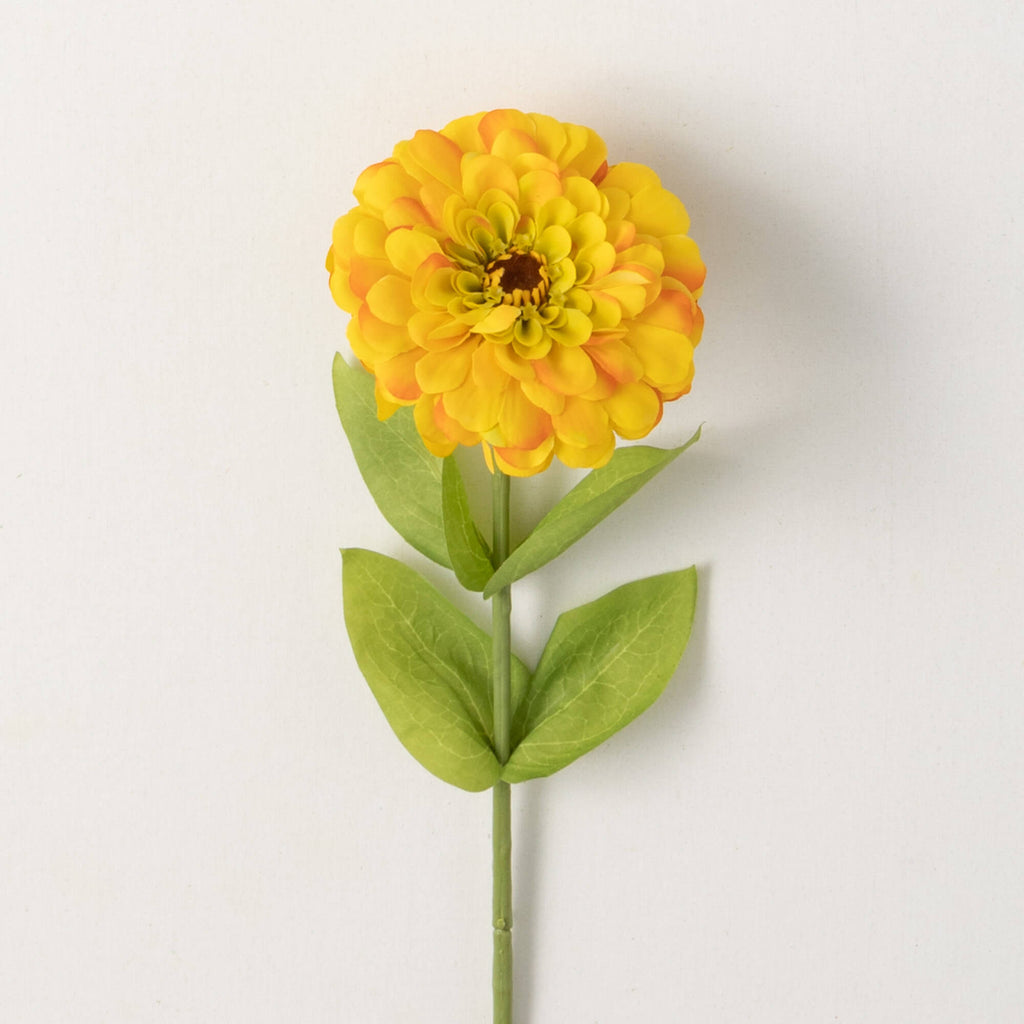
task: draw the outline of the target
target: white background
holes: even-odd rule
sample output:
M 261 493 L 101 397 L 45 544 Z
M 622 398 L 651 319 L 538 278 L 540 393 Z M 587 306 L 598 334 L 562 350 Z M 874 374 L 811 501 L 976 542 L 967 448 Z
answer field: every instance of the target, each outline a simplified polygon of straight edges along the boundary
M 710 272 L 694 393 L 669 408 L 651 443 L 672 445 L 705 422 L 703 441 L 563 559 L 517 588 L 515 628 L 524 656 L 534 659 L 558 612 L 638 576 L 696 562 L 702 589 L 693 642 L 663 699 L 646 716 L 561 775 L 514 790 L 518 1024 L 864 1024 L 1014 1024 L 1024 1019 L 1023 502 L 1022 8 L 1001 0 L 578 3 L 178 3 L 7 3 L 0 19 L 0 1018 L 15 1023 L 475 1024 L 489 1019 L 489 797 L 452 790 L 425 773 L 395 741 L 355 668 L 342 623 L 338 547 L 357 544 L 407 558 L 443 588 L 450 583 L 391 534 L 361 484 L 334 411 L 329 368 L 346 320 L 330 299 L 322 260 L 357 173 L 413 132 L 477 110 L 513 105 L 596 127 L 616 160 L 649 162 L 687 203 Z M 515 490 L 524 527 L 573 479 L 556 471 Z M 487 609 L 456 596 L 482 622 Z

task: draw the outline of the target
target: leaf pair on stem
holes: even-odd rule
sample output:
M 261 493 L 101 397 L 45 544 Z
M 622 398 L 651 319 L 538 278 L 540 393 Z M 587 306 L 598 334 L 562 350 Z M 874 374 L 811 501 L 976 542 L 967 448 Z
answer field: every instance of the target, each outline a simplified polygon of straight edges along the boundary
M 494 754 L 491 639 L 416 572 L 395 559 L 361 549 L 344 550 L 344 615 L 357 662 L 397 737 L 424 767 L 447 782 L 470 791 L 484 790 L 500 778 L 512 783 L 551 774 L 592 749 L 634 719 L 658 697 L 675 670 L 689 637 L 696 597 L 696 574 L 693 567 L 632 582 L 559 617 L 534 673 L 512 657 L 512 754 L 503 766 Z M 698 439 L 699 429 L 685 445 L 668 451 L 641 445 L 618 449 L 607 466 L 592 471 L 550 511 L 496 571 L 489 548 L 472 519 L 461 474 L 453 457 L 441 460 L 426 451 L 405 409 L 383 422 L 377 420 L 372 377 L 338 357 L 333 368 L 338 411 L 364 480 L 385 518 L 418 552 L 454 572 L 463 587 L 490 597 L 560 555 Z

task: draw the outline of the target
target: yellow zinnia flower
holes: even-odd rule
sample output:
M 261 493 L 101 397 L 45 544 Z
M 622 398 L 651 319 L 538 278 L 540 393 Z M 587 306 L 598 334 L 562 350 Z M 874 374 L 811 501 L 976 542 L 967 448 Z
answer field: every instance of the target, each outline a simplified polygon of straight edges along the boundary
M 459 445 L 482 445 L 489 464 L 512 476 L 530 476 L 548 467 L 554 455 L 571 467 L 598 467 L 612 456 L 616 437 L 641 439 L 660 421 L 663 403 L 689 391 L 703 318 L 697 303 L 705 273 L 684 206 L 648 167 L 628 162 L 608 168 L 605 143 L 588 128 L 513 110 L 497 110 L 457 119 L 438 132 L 421 131 L 396 146 L 391 158 L 365 169 L 353 189 L 359 205 L 337 221 L 327 261 L 333 298 L 352 317 L 347 334 L 354 354 L 375 377 L 378 413 L 382 420 L 402 406 L 413 405 L 416 426 L 429 451 L 442 457 Z

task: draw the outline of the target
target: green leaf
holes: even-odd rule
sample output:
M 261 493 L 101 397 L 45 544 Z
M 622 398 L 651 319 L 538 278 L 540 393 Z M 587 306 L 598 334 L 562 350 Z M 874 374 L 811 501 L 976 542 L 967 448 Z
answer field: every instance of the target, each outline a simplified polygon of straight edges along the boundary
M 661 449 L 648 446 L 634 446 L 617 449 L 608 464 L 591 472 L 554 507 L 493 575 L 483 591 L 484 598 L 489 598 L 500 589 L 536 570 L 559 555 L 623 503 L 659 472 L 699 439 L 700 428 L 683 446 L 672 449 Z
M 696 600 L 696 571 L 693 567 L 628 583 L 597 600 L 559 616 L 526 695 L 513 721 L 513 740 L 522 737 L 501 774 L 510 783 L 551 774 L 591 750 L 635 718 L 659 696 L 676 669 L 689 638 Z
M 333 381 L 338 412 L 361 474 L 375 502 L 386 519 L 409 544 L 438 564 L 450 568 L 441 510 L 442 460 L 427 451 L 416 430 L 410 410 L 402 408 L 385 422 L 377 418 L 373 376 L 360 368 L 351 366 L 337 353 L 333 366 Z
M 493 751 L 493 719 L 491 690 L 491 638 L 448 602 L 423 577 L 399 561 L 365 549 L 347 549 L 342 552 L 345 620 L 356 660 L 391 727 L 405 747 L 429 771 L 453 785 L 473 792 L 487 788 L 498 778 L 500 768 Z M 521 698 L 529 675 L 525 666 L 514 657 L 512 668 L 513 700 Z
M 464 482 L 454 456 L 443 459 L 442 482 L 442 501 L 444 530 L 449 558 L 457 578 L 464 587 L 472 591 L 481 591 L 494 572 L 490 550 L 471 516 Z

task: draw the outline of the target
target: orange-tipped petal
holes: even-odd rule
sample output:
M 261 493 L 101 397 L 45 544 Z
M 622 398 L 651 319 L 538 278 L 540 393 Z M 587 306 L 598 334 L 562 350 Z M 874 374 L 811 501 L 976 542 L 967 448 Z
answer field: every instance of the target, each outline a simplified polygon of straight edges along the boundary
M 706 271 L 700 256 L 697 244 L 686 235 L 673 235 L 662 239 L 662 249 L 665 260 L 665 274 L 675 278 L 681 282 L 692 292 L 698 292 L 704 283 Z
M 403 197 L 415 197 L 418 193 L 419 184 L 395 162 L 388 160 L 368 168 L 357 180 L 354 190 L 356 197 L 364 208 L 380 215 L 394 202 Z
M 529 400 L 518 385 L 512 383 L 506 391 L 499 416 L 498 425 L 505 443 L 502 448 L 534 449 L 551 435 L 551 416 Z
M 461 180 L 461 161 L 463 152 L 455 142 L 438 132 L 423 130 L 416 132 L 408 144 L 406 152 L 408 160 L 420 169 L 421 173 L 415 176 L 424 181 L 424 176 L 438 180 L 450 189 L 457 190 Z
M 428 450 L 433 454 L 439 457 L 444 457 L 452 453 L 457 446 L 458 441 L 447 436 L 439 427 L 435 419 L 435 409 L 441 400 L 435 395 L 423 395 L 416 403 L 414 407 L 414 419 L 418 432 Z
M 487 113 L 479 121 L 478 130 L 483 141 L 489 151 L 493 150 L 494 145 L 503 132 L 510 131 L 519 131 L 532 138 L 533 130 L 533 124 L 527 115 L 517 110 L 511 109 L 498 109 Z
M 400 403 L 408 404 L 419 398 L 422 392 L 416 380 L 415 366 L 423 354 L 418 350 L 412 350 L 378 362 L 373 367 L 375 375 L 389 397 Z
M 610 338 L 596 343 L 590 343 L 585 348 L 594 363 L 602 369 L 619 384 L 639 380 L 644 374 L 644 366 L 637 354 L 628 344 L 617 338 Z
M 517 477 L 527 477 L 535 475 L 549 467 L 554 453 L 554 437 L 549 437 L 534 449 L 526 450 L 494 446 L 493 451 L 493 459 L 498 468 L 507 475 Z
M 376 378 L 374 386 L 376 410 L 378 420 L 382 422 L 387 420 L 399 410 L 404 407 L 404 404 L 395 401 L 387 395 L 381 384 L 380 380 Z

